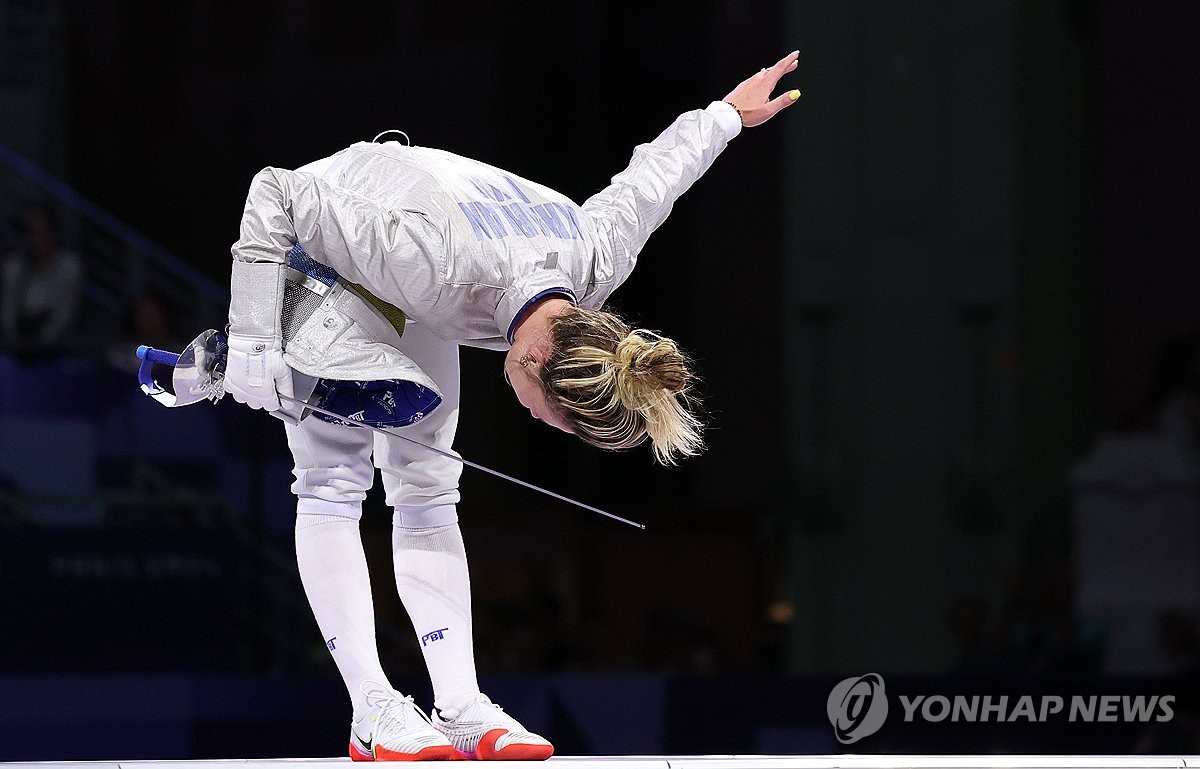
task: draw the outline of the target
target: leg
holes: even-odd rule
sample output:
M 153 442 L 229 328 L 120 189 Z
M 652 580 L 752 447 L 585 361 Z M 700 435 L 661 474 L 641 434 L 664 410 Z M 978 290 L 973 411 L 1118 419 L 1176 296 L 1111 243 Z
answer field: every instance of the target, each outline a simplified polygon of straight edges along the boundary
M 300 577 L 315 618 L 349 693 L 356 719 L 369 710 L 363 689 L 372 681 L 384 687 L 388 683 L 379 660 L 369 576 L 359 528 L 362 501 L 373 482 L 374 469 L 370 461 L 371 437 L 368 431 L 330 424 L 311 417 L 285 428 L 295 463 L 293 491 L 297 496 L 296 550 Z
M 354 760 L 392 759 L 397 760 L 453 758 L 454 752 L 447 740 L 433 728 L 411 699 L 393 691 L 382 669 L 377 648 L 369 574 L 360 534 L 361 503 L 373 481 L 374 469 L 370 460 L 372 439 L 370 431 L 327 423 L 312 417 L 286 428 L 295 463 L 293 491 L 298 495 L 296 537 L 297 558 L 301 579 L 315 617 L 346 686 L 354 708 L 349 753 Z
M 542 760 L 554 753 L 551 743 L 529 731 L 480 693 L 474 665 L 469 574 L 456 508 L 461 464 L 403 441 L 377 437 L 375 457 L 383 476 L 388 502 L 394 506 L 393 552 L 398 592 L 412 620 L 433 684 L 435 699 L 434 725 L 443 732 L 461 755 L 479 759 Z M 415 326 L 405 332 L 401 350 L 434 379 L 443 395 L 443 404 L 424 420 L 404 431 L 406 435 L 450 452 L 458 419 L 459 391 L 458 348 L 439 340 L 423 327 Z
M 474 664 L 469 573 L 456 509 L 461 464 L 406 442 L 376 435 L 375 460 L 380 467 L 389 503 L 393 506 L 393 559 L 398 593 L 413 623 L 429 671 L 438 709 L 460 708 L 479 693 Z M 443 395 L 443 403 L 421 422 L 402 430 L 404 435 L 451 452 L 458 419 L 459 398 L 458 347 L 436 338 L 428 329 L 414 323 L 405 332 L 400 348 L 436 382 Z

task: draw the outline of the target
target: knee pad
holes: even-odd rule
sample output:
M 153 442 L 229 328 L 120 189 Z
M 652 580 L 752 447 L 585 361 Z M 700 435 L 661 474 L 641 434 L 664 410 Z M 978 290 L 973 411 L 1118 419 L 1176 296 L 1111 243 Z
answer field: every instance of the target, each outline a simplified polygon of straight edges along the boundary
M 394 506 L 393 525 L 398 528 L 405 529 L 419 529 L 440 527 L 454 524 L 458 522 L 457 508 L 456 504 L 438 504 L 434 505 L 398 505 Z

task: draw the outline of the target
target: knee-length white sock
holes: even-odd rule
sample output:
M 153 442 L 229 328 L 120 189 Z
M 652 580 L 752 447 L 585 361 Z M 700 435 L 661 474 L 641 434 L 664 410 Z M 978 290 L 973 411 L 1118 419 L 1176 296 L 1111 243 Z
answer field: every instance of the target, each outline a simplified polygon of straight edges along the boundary
M 459 525 L 455 523 L 431 528 L 393 527 L 393 555 L 398 593 L 413 624 L 431 678 L 436 708 L 450 719 L 479 693 L 473 651 L 470 584 L 464 545 Z
M 336 503 L 314 498 L 302 498 L 298 500 L 295 540 L 300 577 L 315 618 L 348 691 L 356 720 L 362 717 L 368 710 L 363 684 L 371 682 L 390 688 L 381 665 L 376 641 L 374 609 L 369 575 L 359 527 L 361 503 Z

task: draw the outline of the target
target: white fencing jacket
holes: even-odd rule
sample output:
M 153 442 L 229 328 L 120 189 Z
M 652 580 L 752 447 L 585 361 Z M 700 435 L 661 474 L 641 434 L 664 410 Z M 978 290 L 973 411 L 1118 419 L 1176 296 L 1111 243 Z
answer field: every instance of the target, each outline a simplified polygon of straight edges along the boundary
M 714 102 L 705 109 L 686 112 L 652 142 L 637 146 L 629 166 L 613 178 L 611 184 L 579 205 L 554 190 L 492 166 L 440 150 L 395 143 L 360 143 L 295 171 L 267 168 L 253 177 L 237 241 L 234 245 L 230 331 L 279 343 L 288 366 L 310 376 L 352 380 L 405 379 L 438 389 L 397 347 L 398 333 L 371 304 L 341 284 L 352 281 L 449 342 L 505 350 L 523 313 L 544 296 L 560 295 L 585 308 L 598 308 L 630 274 L 650 234 L 665 221 L 675 202 L 708 168 L 742 127 L 736 111 L 726 103 Z M 321 305 L 284 344 L 280 321 L 287 251 L 298 241 L 315 261 L 333 268 L 341 277 Z

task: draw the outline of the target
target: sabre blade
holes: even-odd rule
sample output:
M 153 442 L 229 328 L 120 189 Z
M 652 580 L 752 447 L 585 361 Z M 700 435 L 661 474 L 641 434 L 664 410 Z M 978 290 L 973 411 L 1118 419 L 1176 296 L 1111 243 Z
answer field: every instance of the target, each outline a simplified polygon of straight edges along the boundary
M 479 470 L 524 487 L 631 526 L 644 530 L 644 525 L 581 502 L 466 459 L 453 453 L 432 446 L 399 433 L 364 423 L 354 423 L 358 426 L 366 428 L 387 436 L 396 437 L 461 463 L 466 466 Z M 342 421 L 348 421 L 345 416 L 279 393 L 280 400 L 289 404 L 298 405 L 318 413 L 333 417 Z
M 216 402 L 224 395 L 224 366 L 226 349 L 224 336 L 213 329 L 202 333 L 180 355 L 144 346 L 137 348 L 137 356 L 142 362 L 139 372 L 139 379 L 143 391 L 165 406 L 172 407 L 187 405 L 205 399 Z M 357 425 L 387 436 L 393 436 L 494 476 L 631 526 L 644 530 L 644 525 L 608 512 L 479 464 L 407 436 L 365 423 L 353 422 Z M 152 367 L 155 363 L 175 367 L 172 393 L 154 381 Z M 286 395 L 278 394 L 281 401 L 348 422 L 346 416 Z

